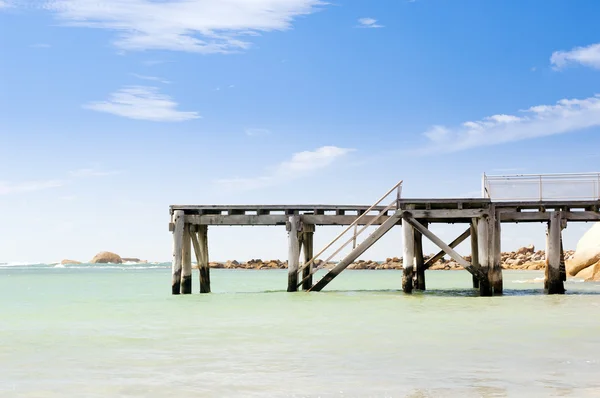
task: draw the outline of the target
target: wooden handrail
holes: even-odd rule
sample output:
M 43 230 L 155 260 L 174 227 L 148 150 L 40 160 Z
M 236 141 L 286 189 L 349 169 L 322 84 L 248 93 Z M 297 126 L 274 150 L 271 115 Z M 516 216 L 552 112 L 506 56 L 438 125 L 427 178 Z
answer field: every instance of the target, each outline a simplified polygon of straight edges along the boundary
M 354 234 L 352 238 L 348 241 L 325 261 L 326 263 L 342 250 L 346 245 L 355 240 L 357 236 L 370 226 L 377 220 L 394 206 L 398 209 L 400 196 L 400 188 L 404 180 L 401 180 L 390 189 L 377 201 L 360 215 L 343 231 L 318 253 L 315 255 L 297 271 L 301 271 L 313 264 L 314 264 L 318 257 L 320 256 L 352 228 L 358 225 L 361 220 L 371 211 L 375 208 L 396 189 L 398 189 L 397 198 L 376 216 L 359 231 Z M 308 275 L 311 275 L 315 272 L 312 272 Z
M 350 243 L 354 241 L 354 239 L 370 226 L 375 223 L 378 219 L 384 215 L 395 206 L 397 201 L 395 200 L 384 209 L 368 223 L 356 233 L 353 237 L 348 240 L 339 248 L 327 258 L 324 262 L 326 264 L 336 255 Z M 301 271 L 310 265 L 310 262 L 308 262 L 298 270 Z M 308 277 L 307 275 L 298 285 L 299 287 Z M 315 270 L 308 275 L 310 276 L 316 272 Z
M 315 260 L 336 242 L 348 231 L 362 219 L 366 215 L 377 206 L 388 196 L 404 182 L 401 180 L 393 187 L 373 205 L 369 208 L 352 223 L 342 232 L 335 238 L 323 249 L 303 266 L 302 269 L 314 263 Z

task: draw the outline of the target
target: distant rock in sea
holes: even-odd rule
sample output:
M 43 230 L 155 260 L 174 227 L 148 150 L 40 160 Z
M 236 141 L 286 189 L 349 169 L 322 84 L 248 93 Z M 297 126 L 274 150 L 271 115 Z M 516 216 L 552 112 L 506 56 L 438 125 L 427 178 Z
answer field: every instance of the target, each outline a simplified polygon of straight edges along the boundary
M 118 255 L 114 253 L 110 252 L 101 252 L 96 255 L 90 262 L 90 263 L 95 264 L 104 264 L 106 263 L 121 264 L 123 263 L 123 259 Z
M 65 259 L 60 262 L 61 265 L 74 265 L 81 264 L 81 262 L 74 260 Z

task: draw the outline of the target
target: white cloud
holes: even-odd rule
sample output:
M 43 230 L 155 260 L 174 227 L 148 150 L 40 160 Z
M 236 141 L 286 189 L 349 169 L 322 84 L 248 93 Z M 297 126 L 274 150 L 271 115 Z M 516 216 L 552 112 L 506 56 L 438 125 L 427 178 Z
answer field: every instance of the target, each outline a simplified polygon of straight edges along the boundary
M 585 47 L 576 47 L 569 51 L 558 51 L 553 53 L 550 59 L 551 64 L 557 69 L 561 69 L 571 64 L 580 64 L 584 66 L 600 69 L 600 43 L 596 43 Z
M 245 130 L 245 134 L 248 136 L 253 137 L 257 137 L 269 135 L 271 134 L 271 131 L 267 129 L 261 128 L 250 128 Z
M 492 145 L 528 139 L 572 132 L 592 127 L 600 126 L 600 94 L 584 99 L 562 99 L 554 105 L 538 105 L 522 111 L 520 116 L 501 114 L 486 117 L 478 121 L 468 121 L 454 128 L 442 126 L 434 126 L 423 134 L 428 138 L 432 145 L 428 150 L 435 150 L 456 151 L 478 146 Z
M 158 77 L 152 76 L 142 75 L 134 73 L 131 74 L 131 75 L 139 79 L 143 80 L 154 81 L 159 82 L 165 84 L 170 84 L 171 82 L 167 80 Z
M 176 0 L 169 1 L 143 0 L 44 0 L 43 8 L 53 11 L 67 24 L 73 26 L 112 30 L 116 32 L 117 38 L 114 44 L 122 50 L 169 50 L 202 53 L 225 53 L 247 49 L 252 44 L 243 37 L 254 36 L 262 32 L 290 30 L 294 18 L 315 12 L 319 6 L 326 4 L 321 0 Z
M 51 48 L 51 45 L 46 43 L 36 43 L 29 46 L 32 48 L 37 48 L 44 49 Z
M 159 93 L 157 87 L 135 86 L 128 86 L 110 95 L 109 101 L 102 101 L 94 102 L 84 105 L 84 108 L 116 115 L 133 119 L 163 122 L 177 122 L 200 118 L 197 112 L 185 111 L 181 111 L 177 110 L 178 104 L 171 99 L 171 97 Z
M 30 181 L 17 183 L 13 183 L 5 181 L 0 181 L 0 195 L 16 194 L 17 193 L 31 192 L 43 190 L 60 187 L 64 186 L 67 182 L 63 180 L 46 180 L 44 181 Z
M 220 185 L 231 189 L 240 190 L 257 189 L 273 185 L 291 179 L 302 177 L 312 172 L 326 168 L 343 156 L 355 150 L 354 149 L 335 147 L 337 146 L 324 146 L 312 151 L 305 151 L 294 154 L 290 159 L 279 164 L 275 168 L 271 173 L 262 176 L 251 178 L 240 178 L 224 179 L 217 181 Z
M 6 1 L 0 0 L 0 9 L 4 8 L 8 8 L 9 6 L 9 5 Z
M 377 23 L 377 20 L 372 18 L 361 18 L 357 20 L 359 24 L 357 27 L 364 28 L 383 28 L 384 26 Z

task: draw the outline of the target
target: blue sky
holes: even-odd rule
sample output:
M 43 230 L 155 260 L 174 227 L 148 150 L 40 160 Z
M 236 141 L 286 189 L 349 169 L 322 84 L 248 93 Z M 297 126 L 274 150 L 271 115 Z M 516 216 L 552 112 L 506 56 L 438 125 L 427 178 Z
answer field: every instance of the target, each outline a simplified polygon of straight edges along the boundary
M 403 179 L 405 197 L 478 196 L 481 174 L 597 171 L 599 167 L 600 85 L 600 35 L 597 28 L 600 5 L 594 1 L 504 1 L 500 2 L 420 0 L 343 1 L 293 0 L 160 0 L 0 0 L 0 262 L 58 261 L 63 258 L 88 259 L 101 249 L 152 260 L 170 260 L 168 205 L 176 203 L 371 203 L 398 180 Z M 285 232 L 277 228 L 212 229 L 211 252 L 212 259 L 286 257 Z M 544 242 L 542 225 L 504 228 L 505 248 Z M 395 231 L 365 257 L 382 258 L 401 254 L 401 235 Z M 573 247 L 586 226 L 572 225 L 566 232 L 567 246 Z M 450 239 L 461 232 L 457 226 L 440 226 L 438 232 Z M 318 235 L 317 245 L 324 244 L 335 228 Z

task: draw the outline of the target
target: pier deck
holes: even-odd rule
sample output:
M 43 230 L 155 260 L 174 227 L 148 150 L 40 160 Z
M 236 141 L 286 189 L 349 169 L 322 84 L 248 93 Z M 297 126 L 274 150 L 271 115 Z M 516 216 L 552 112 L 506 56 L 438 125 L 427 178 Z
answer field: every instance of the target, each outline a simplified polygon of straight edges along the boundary
M 502 290 L 502 273 L 500 263 L 500 224 L 506 223 L 548 222 L 547 245 L 547 267 L 545 289 L 547 293 L 563 293 L 566 276 L 562 256 L 562 242 L 561 231 L 568 222 L 589 222 L 600 221 L 600 200 L 493 201 L 489 199 L 472 198 L 435 199 L 398 199 L 394 206 L 335 205 L 174 205 L 170 207 L 171 218 L 170 230 L 181 237 L 175 240 L 173 293 L 191 293 L 191 247 L 196 254 L 201 275 L 200 282 L 202 292 L 210 292 L 207 233 L 209 226 L 286 226 L 290 240 L 288 291 L 295 291 L 300 286 L 309 291 L 320 290 L 395 225 L 403 226 L 405 242 L 412 240 L 412 244 L 405 244 L 403 290 L 408 293 L 415 289 L 423 290 L 425 286 L 424 271 L 446 253 L 473 274 L 473 286 L 480 289 L 482 295 L 500 294 Z M 312 241 L 316 226 L 357 226 L 378 226 L 378 230 L 358 246 L 354 235 L 353 251 L 341 261 L 320 281 L 313 285 L 312 277 L 319 262 L 313 254 Z M 426 228 L 434 223 L 466 224 L 465 232 L 447 245 Z M 421 238 L 423 234 L 442 250 L 427 262 L 423 261 Z M 471 261 L 467 261 L 452 249 L 470 237 L 472 250 Z M 304 266 L 300 267 L 299 260 L 301 248 L 304 248 Z M 192 241 L 189 249 L 181 240 Z M 298 275 L 300 271 L 302 280 L 298 282 Z M 385 230 L 377 233 L 385 225 Z

